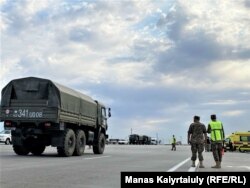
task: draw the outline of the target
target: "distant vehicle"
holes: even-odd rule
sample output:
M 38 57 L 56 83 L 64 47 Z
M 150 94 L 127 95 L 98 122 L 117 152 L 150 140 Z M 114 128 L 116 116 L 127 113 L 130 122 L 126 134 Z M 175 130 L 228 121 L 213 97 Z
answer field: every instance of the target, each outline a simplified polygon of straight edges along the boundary
M 139 144 L 140 142 L 140 136 L 137 134 L 132 134 L 130 135 L 129 136 L 129 144 Z M 142 140 L 142 137 L 141 138 Z
M 4 130 L 0 132 L 0 142 L 2 143 L 6 143 L 4 144 L 8 145 L 12 143 L 11 134 L 11 130 Z
M 146 135 L 131 134 L 130 136 L 129 134 L 129 144 L 145 145 L 149 145 L 151 142 L 151 137 Z
M 123 139 L 119 139 L 118 144 L 122 145 L 126 145 L 130 142 L 127 140 Z
M 143 137 L 143 139 L 142 144 L 145 145 L 150 145 L 151 143 L 151 137 L 146 135 L 141 136 Z
M 158 141 L 157 138 L 153 138 L 155 137 L 151 138 L 151 145 L 158 145 Z
M 108 143 L 111 144 L 118 144 L 119 139 L 110 138 L 112 139 L 108 139 Z
M 250 131 L 246 132 L 241 132 L 237 131 L 226 137 L 224 145 L 224 149 L 229 150 L 233 150 L 231 151 L 237 150 L 241 151 L 239 152 L 250 151 Z
M 13 149 L 17 155 L 27 155 L 31 153 L 34 155 L 41 155 L 47 146 L 57 147 L 57 152 L 59 156 L 78 156 L 83 155 L 85 149 L 85 145 L 91 145 L 93 149 L 93 154 L 103 154 L 108 136 L 106 131 L 108 127 L 107 120 L 111 115 L 110 108 L 107 108 L 100 102 L 91 98 L 91 97 L 47 79 L 32 77 L 15 79 L 11 81 L 2 89 L 0 121 L 4 121 L 4 129 L 11 129 Z
M 181 141 L 177 141 L 176 144 L 177 145 L 182 145 L 182 142 Z

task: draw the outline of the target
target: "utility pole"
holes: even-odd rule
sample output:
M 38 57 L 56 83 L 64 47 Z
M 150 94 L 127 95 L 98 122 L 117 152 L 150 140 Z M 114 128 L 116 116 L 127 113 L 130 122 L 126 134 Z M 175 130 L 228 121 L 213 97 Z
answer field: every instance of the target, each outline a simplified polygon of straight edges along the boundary
M 159 143 L 158 138 L 158 133 L 156 133 L 157 145 Z

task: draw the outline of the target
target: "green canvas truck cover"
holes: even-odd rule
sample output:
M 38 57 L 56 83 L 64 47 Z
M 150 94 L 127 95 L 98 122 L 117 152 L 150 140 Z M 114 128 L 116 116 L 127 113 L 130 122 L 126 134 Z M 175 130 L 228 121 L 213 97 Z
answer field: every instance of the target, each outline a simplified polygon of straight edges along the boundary
M 84 118 L 91 122 L 95 123 L 97 115 L 97 102 L 90 97 L 79 92 L 64 86 L 48 79 L 44 79 L 35 77 L 27 77 L 13 80 L 8 83 L 2 90 L 1 109 L 5 108 L 12 107 L 15 101 L 27 101 L 26 106 L 32 106 L 34 100 L 34 103 L 39 101 L 45 105 L 50 108 L 54 108 L 60 111 L 59 117 L 60 119 L 60 115 L 66 116 L 70 114 L 75 116 L 80 121 Z M 2 113 L 1 121 L 4 118 Z

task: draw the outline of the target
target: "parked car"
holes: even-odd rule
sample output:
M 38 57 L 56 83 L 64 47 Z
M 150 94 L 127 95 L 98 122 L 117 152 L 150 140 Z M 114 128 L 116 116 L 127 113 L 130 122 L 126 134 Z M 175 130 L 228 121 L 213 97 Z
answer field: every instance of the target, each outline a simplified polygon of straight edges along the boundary
M 4 130 L 0 132 L 0 142 L 2 143 L 6 143 L 4 144 L 8 145 L 12 143 L 11 134 L 11 130 Z
M 115 139 L 112 138 L 108 139 L 108 144 L 118 144 L 119 139 Z
M 118 144 L 124 144 L 125 145 L 129 143 L 129 141 L 124 139 L 119 139 Z
M 151 145 L 157 145 L 158 143 L 158 139 L 153 137 L 152 139 L 151 137 Z

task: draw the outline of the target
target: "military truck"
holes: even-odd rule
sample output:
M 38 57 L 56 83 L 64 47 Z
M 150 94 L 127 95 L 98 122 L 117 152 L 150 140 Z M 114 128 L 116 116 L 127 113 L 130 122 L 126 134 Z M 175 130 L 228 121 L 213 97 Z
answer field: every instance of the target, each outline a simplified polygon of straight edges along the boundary
M 142 144 L 145 145 L 150 145 L 151 141 L 151 137 L 146 135 L 141 136 L 143 137 L 143 139 Z
M 129 144 L 139 144 L 139 142 L 140 136 L 137 134 L 132 134 L 130 135 L 129 136 Z M 142 137 L 141 136 L 141 138 L 142 138 Z
M 59 156 L 64 156 L 68 157 L 74 155 L 79 156 L 84 155 L 85 145 L 93 145 L 93 154 L 103 154 L 105 147 L 106 139 L 108 138 L 107 131 L 108 125 L 107 120 L 111 115 L 110 108 L 106 108 L 101 102 L 92 99 L 91 97 L 50 80 L 36 77 L 25 77 L 10 81 L 2 90 L 1 107 L 0 120 L 4 122 L 4 129 L 11 129 L 13 150 L 18 155 L 27 155 L 31 153 L 34 155 L 41 155 L 47 146 L 57 147 L 57 152 Z
M 149 145 L 151 142 L 151 137 L 146 135 L 131 134 L 130 136 L 129 134 L 129 144 L 133 144 L 144 145 Z

